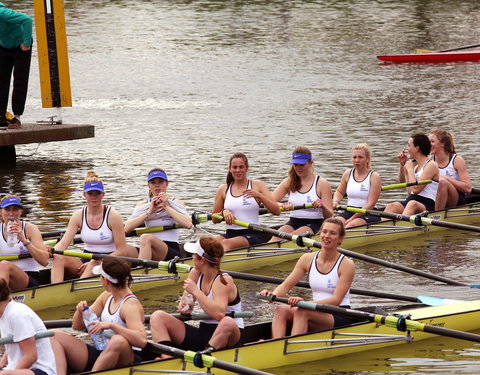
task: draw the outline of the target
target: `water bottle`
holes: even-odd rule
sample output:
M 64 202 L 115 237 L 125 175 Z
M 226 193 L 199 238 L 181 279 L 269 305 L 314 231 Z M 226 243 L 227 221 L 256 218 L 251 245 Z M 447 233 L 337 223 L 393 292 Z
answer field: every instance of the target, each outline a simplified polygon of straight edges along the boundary
M 194 305 L 195 301 L 193 295 L 190 293 L 185 293 L 182 298 L 182 303 L 183 301 L 184 305 L 181 311 L 185 313 L 187 313 L 193 310 Z
M 16 246 L 18 242 L 17 235 L 17 233 L 12 233 L 10 230 L 11 224 L 15 222 L 15 218 L 12 216 L 9 221 L 7 228 L 7 245 L 12 248 Z
M 108 341 L 104 335 L 102 330 L 101 332 L 97 332 L 92 334 L 89 334 L 96 349 L 99 350 L 104 350 L 107 345 Z M 88 332 L 89 329 L 89 324 L 95 322 L 99 320 L 95 313 L 85 304 L 84 309 L 82 314 L 84 323 Z

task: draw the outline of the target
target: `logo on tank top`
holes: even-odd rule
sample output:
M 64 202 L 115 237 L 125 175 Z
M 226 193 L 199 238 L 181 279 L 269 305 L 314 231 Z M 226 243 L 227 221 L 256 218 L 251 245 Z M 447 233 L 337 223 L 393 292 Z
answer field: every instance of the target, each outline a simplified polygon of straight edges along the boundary
M 311 203 L 314 201 L 312 200 L 310 195 L 307 195 L 306 197 L 306 201 L 307 203 Z
M 362 183 L 360 187 L 360 191 L 365 191 L 363 192 L 368 191 L 368 188 L 364 186 L 366 185 Z
M 252 205 L 252 203 L 248 201 L 249 200 L 245 197 L 243 197 L 242 202 L 243 205 L 246 206 Z
M 104 235 L 103 231 L 102 233 L 101 231 L 99 235 L 100 236 L 100 240 L 105 241 L 103 240 L 108 240 L 111 238 L 108 236 Z
M 327 288 L 330 289 L 335 289 L 335 286 L 331 279 L 328 279 L 327 284 Z

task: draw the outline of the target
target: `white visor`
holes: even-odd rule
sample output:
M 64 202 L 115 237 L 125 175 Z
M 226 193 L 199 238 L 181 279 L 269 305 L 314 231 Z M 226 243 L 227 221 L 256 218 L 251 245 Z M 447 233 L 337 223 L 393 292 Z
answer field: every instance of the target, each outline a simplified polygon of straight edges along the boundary
M 189 253 L 196 254 L 205 259 L 211 263 L 217 263 L 204 251 L 205 250 L 201 247 L 199 239 L 197 242 L 193 243 L 185 243 L 184 246 L 184 250 Z
M 118 280 L 109 275 L 103 270 L 102 265 L 96 265 L 92 270 L 93 274 L 98 275 L 100 275 L 109 281 L 114 284 L 118 284 Z

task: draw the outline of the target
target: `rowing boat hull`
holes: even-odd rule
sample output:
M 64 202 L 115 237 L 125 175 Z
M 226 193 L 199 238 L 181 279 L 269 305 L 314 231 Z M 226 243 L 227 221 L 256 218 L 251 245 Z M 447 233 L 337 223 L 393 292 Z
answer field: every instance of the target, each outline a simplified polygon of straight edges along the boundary
M 309 334 L 293 336 L 282 339 L 259 341 L 249 343 L 239 348 L 218 351 L 211 354 L 217 359 L 251 368 L 265 370 L 286 366 L 336 357 L 405 343 L 414 340 L 415 342 L 437 336 L 428 333 L 418 332 L 403 333 L 391 328 L 373 323 L 358 323 L 351 326 Z M 411 319 L 419 321 L 426 324 L 463 331 L 472 331 L 480 328 L 480 300 L 462 303 L 432 307 L 427 307 L 403 311 L 402 314 L 411 314 Z M 158 371 L 162 370 L 181 371 L 188 370 L 192 371 L 199 370 L 195 366 L 180 359 L 170 359 L 161 361 L 146 362 L 135 366 L 101 372 L 102 375 L 128 375 L 135 371 Z M 257 332 L 261 335 L 252 337 L 255 341 L 262 337 L 262 333 L 268 332 L 268 325 L 256 327 L 251 326 L 247 328 Z M 215 374 L 223 374 L 228 372 L 218 369 L 214 369 Z
M 474 51 L 459 52 L 427 53 L 417 53 L 407 54 L 389 55 L 377 56 L 378 60 L 389 62 L 406 62 L 429 63 L 441 63 L 445 62 L 466 61 L 476 61 L 480 60 L 480 51 L 476 50 Z
M 76 279 L 55 284 L 44 285 L 36 288 L 31 288 L 12 293 L 13 299 L 27 304 L 36 311 L 64 305 L 72 305 L 81 300 L 93 301 L 103 289 L 97 277 L 83 279 Z M 229 252 L 225 254 L 221 269 L 240 272 L 298 259 L 305 251 L 313 251 L 310 249 L 301 247 L 291 241 L 281 241 L 277 242 Z M 408 222 L 402 221 L 388 220 L 382 222 L 358 227 L 347 230 L 347 236 L 342 244 L 342 248 L 351 249 L 375 243 L 397 240 L 427 233 L 448 229 L 440 226 L 424 226 L 418 227 Z M 163 271 L 152 269 L 139 268 L 132 271 L 134 278 L 132 288 L 134 292 L 161 287 L 170 287 L 178 284 L 185 278 L 187 274 L 170 275 Z M 435 219 L 454 223 L 469 224 L 480 222 L 480 203 L 472 203 L 454 209 L 444 210 L 431 213 L 427 216 Z M 184 262 L 192 266 L 191 259 Z M 318 241 L 318 237 L 313 238 Z

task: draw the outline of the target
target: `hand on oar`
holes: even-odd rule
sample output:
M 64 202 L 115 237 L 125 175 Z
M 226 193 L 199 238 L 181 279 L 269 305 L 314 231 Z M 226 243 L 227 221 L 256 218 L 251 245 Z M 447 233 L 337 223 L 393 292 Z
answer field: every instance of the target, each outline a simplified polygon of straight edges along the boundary
M 411 215 L 411 216 L 395 213 L 373 210 L 368 210 L 360 208 L 351 207 L 347 206 L 338 206 L 337 209 L 345 210 L 345 211 L 367 215 L 387 218 L 402 221 L 406 221 L 419 226 L 427 225 L 431 225 L 449 228 L 472 231 L 476 232 L 480 232 L 480 227 L 476 226 L 444 221 L 434 219 L 420 215 Z
M 109 257 L 114 257 L 119 258 L 128 262 L 133 265 L 159 269 L 171 273 L 189 273 L 192 267 L 186 264 L 181 263 L 177 263 L 176 260 L 164 261 L 157 261 L 147 260 L 136 258 L 127 257 L 104 254 L 94 253 L 89 253 L 74 251 L 67 250 L 63 251 L 55 250 L 52 253 L 67 256 L 77 257 L 87 259 L 94 259 L 98 260 L 103 259 Z
M 419 331 L 471 341 L 480 342 L 480 335 L 441 327 L 426 324 L 403 317 L 399 317 L 388 315 L 376 314 L 364 311 L 343 308 L 325 304 L 318 304 L 311 302 L 299 301 L 296 305 L 297 307 L 306 309 L 319 311 L 332 314 L 337 314 L 347 316 L 359 320 L 365 320 L 381 324 L 403 331 Z M 261 299 L 270 300 L 283 303 L 287 303 L 288 299 L 274 296 L 266 297 L 256 293 L 257 298 Z

